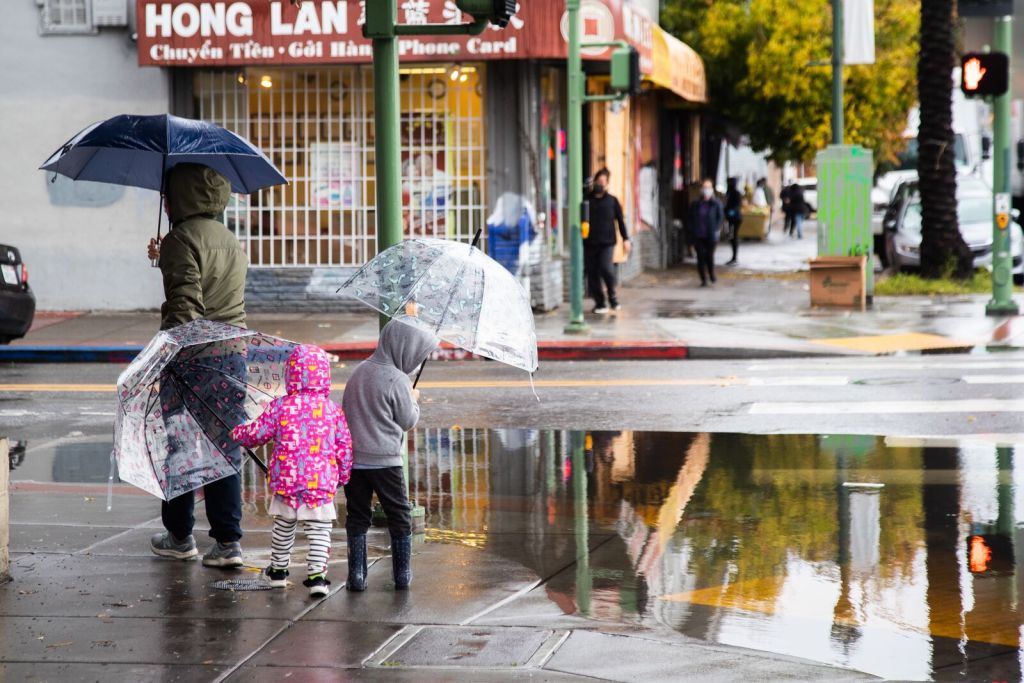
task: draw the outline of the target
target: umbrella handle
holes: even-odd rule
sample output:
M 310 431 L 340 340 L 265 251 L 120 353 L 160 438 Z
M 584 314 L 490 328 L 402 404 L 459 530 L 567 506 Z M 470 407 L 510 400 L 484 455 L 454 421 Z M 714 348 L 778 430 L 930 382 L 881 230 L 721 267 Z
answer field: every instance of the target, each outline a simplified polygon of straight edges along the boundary
M 425 359 L 421 365 L 419 370 L 413 383 L 413 389 L 415 389 L 421 376 L 424 369 L 429 359 Z
M 251 459 L 255 462 L 265 475 L 269 474 L 267 465 L 263 461 L 259 459 L 251 449 L 245 448 L 245 451 Z

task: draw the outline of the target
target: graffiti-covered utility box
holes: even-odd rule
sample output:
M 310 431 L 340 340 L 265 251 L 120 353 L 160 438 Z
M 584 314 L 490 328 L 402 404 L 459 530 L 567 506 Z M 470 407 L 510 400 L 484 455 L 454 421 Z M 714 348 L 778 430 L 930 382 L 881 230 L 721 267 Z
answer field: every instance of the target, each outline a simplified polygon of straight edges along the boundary
M 873 240 L 871 225 L 871 191 L 873 175 L 873 160 L 871 151 L 858 146 L 832 145 L 817 153 L 818 219 L 818 256 L 866 257 L 867 263 L 865 271 L 865 292 L 869 302 L 873 294 L 874 285 L 872 252 Z

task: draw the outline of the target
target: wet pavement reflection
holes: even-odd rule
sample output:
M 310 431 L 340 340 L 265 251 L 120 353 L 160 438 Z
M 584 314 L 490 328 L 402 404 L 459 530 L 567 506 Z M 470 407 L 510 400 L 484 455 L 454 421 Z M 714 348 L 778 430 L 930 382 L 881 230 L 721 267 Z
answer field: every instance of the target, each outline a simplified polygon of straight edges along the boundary
M 602 621 L 667 627 L 696 638 L 796 656 L 894 679 L 1020 680 L 1021 583 L 1016 570 L 1024 552 L 1022 484 L 1013 449 L 988 446 L 932 447 L 925 442 L 888 446 L 882 437 L 830 435 L 769 435 L 430 429 L 414 433 L 411 479 L 414 496 L 426 508 L 427 542 L 467 544 L 501 554 L 551 578 L 537 589 L 562 612 Z
M 420 623 L 473 619 L 479 624 L 560 628 L 580 616 L 607 626 L 665 628 L 704 640 L 787 655 L 900 680 L 1021 680 L 1022 584 L 1017 566 L 1024 566 L 1024 468 L 1015 449 L 987 444 L 860 436 L 450 429 L 418 429 L 410 435 L 410 486 L 414 500 L 425 508 L 425 543 L 416 550 L 449 591 L 416 593 L 412 604 L 389 608 Z M 55 493 L 80 502 L 73 526 L 57 527 L 61 513 L 25 486 L 14 504 L 14 552 L 70 552 L 87 548 L 97 556 L 66 557 L 66 573 L 75 574 L 109 554 L 148 557 L 147 538 L 159 506 L 146 494 L 121 484 L 113 513 L 103 512 L 111 444 L 107 437 L 76 437 L 29 445 L 12 457 L 14 483 L 56 482 Z M 243 509 L 248 561 L 263 564 L 269 551 L 268 489 L 251 462 L 244 469 Z M 351 618 L 341 597 L 323 609 L 328 618 Z M 372 547 L 374 558 L 388 553 L 382 536 Z M 397 615 L 384 610 L 379 619 L 395 621 Z M 341 544 L 343 523 L 339 521 L 334 535 Z M 332 564 L 345 562 L 340 545 Z M 140 564 L 139 572 L 166 571 Z

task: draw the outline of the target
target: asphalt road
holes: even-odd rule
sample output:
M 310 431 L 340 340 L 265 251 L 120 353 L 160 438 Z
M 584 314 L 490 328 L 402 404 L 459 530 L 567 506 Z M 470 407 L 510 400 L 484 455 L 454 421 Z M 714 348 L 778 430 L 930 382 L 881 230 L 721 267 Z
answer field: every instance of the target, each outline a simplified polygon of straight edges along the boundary
M 549 362 L 535 376 L 536 399 L 527 375 L 492 362 L 431 363 L 421 381 L 423 409 L 420 427 L 598 429 L 770 433 L 849 433 L 890 435 L 1011 435 L 1024 431 L 1019 425 L 1024 402 L 1019 396 L 1024 379 L 1024 354 L 939 355 L 852 359 L 806 359 L 769 361 Z M 116 402 L 114 386 L 122 365 L 7 364 L 0 367 L 0 435 L 36 441 L 70 436 L 103 437 L 111 434 Z M 354 364 L 335 366 L 334 381 L 342 386 Z

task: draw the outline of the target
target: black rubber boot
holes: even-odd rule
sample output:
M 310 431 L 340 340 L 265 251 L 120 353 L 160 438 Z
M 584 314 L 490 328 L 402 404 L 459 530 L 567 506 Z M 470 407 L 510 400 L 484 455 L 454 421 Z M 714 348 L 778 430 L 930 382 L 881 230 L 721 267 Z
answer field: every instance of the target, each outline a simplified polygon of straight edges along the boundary
M 366 590 L 367 560 L 367 536 L 363 534 L 358 536 L 349 536 L 348 541 L 348 577 L 346 585 L 347 590 L 360 592 Z
M 412 535 L 402 537 L 391 537 L 391 546 L 393 570 L 393 574 L 396 590 L 404 590 L 409 588 L 412 579 L 411 564 L 411 543 Z

